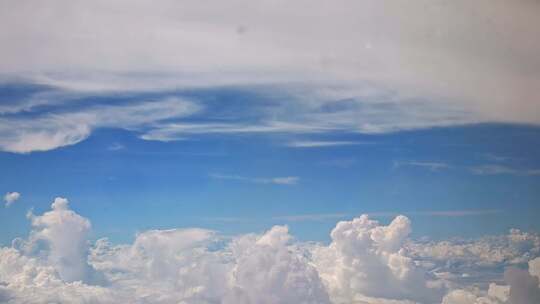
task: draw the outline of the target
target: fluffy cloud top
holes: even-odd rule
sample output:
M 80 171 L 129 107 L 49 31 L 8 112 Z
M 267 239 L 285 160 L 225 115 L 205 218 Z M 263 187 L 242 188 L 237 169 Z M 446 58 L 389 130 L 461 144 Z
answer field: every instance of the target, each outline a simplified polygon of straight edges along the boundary
M 18 200 L 20 198 L 21 194 L 18 192 L 9 192 L 4 195 L 5 206 L 8 207 Z
M 314 252 L 314 260 L 321 275 L 329 288 L 332 297 L 336 303 L 352 303 L 362 301 L 365 297 L 384 298 L 399 300 L 408 300 L 428 303 L 436 298 L 436 294 L 441 291 L 429 285 L 426 279 L 426 273 L 416 267 L 413 260 L 406 255 L 402 248 L 404 242 L 411 230 L 409 219 L 403 216 L 398 216 L 387 226 L 382 226 L 376 221 L 369 219 L 367 215 L 363 215 L 351 221 L 339 222 L 331 233 L 332 241 L 328 247 L 324 246 L 316 248 Z
M 225 303 L 389 303 L 396 304 L 429 303 L 460 304 L 526 304 L 537 303 L 540 290 L 538 283 L 540 258 L 532 258 L 538 254 L 534 236 L 514 230 L 507 238 L 515 247 L 522 260 L 510 262 L 490 257 L 497 254 L 491 246 L 483 255 L 477 255 L 473 249 L 458 250 L 457 244 L 447 246 L 446 264 L 459 263 L 460 256 L 449 252 L 459 252 L 479 264 L 486 259 L 499 268 L 508 265 L 524 266 L 528 262 L 528 271 L 510 267 L 497 279 L 503 279 L 505 285 L 491 284 L 482 288 L 482 281 L 474 283 L 450 276 L 440 276 L 441 267 L 436 265 L 441 258 L 441 250 L 428 243 L 416 243 L 408 238 L 412 224 L 405 216 L 398 216 L 388 225 L 383 225 L 363 215 L 350 221 L 339 222 L 331 233 L 331 241 L 328 245 L 296 242 L 285 226 L 276 226 L 260 234 L 250 234 L 226 238 L 213 231 L 195 228 L 187 229 L 151 230 L 139 233 L 132 244 L 115 245 L 104 239 L 89 243 L 90 221 L 70 209 L 68 199 L 56 198 L 48 211 L 41 215 L 28 215 L 33 227 L 28 239 L 15 239 L 11 247 L 0 248 L 0 300 L 4 303 Z M 481 248 L 487 240 L 470 241 L 470 248 Z M 533 247 L 524 244 L 532 241 Z
M 36 253 L 46 258 L 49 265 L 53 266 L 58 273 L 61 279 L 67 282 L 81 281 L 87 283 L 96 283 L 97 277 L 93 269 L 87 262 L 87 258 L 89 250 L 88 236 L 90 232 L 91 226 L 90 222 L 73 211 L 69 209 L 68 200 L 64 198 L 57 197 L 51 205 L 52 210 L 40 216 L 36 216 L 30 213 L 29 217 L 32 227 L 32 233 L 27 241 L 17 242 L 17 246 L 27 253 Z

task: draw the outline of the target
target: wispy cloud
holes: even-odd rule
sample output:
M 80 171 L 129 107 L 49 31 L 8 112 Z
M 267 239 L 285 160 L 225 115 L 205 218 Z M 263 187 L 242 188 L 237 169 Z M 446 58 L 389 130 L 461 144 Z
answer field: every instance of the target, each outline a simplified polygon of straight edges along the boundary
M 500 209 L 480 209 L 476 210 L 454 210 L 432 211 L 415 211 L 393 212 L 377 212 L 367 213 L 371 216 L 376 217 L 394 217 L 400 214 L 410 216 L 424 216 L 447 217 L 454 217 L 477 216 L 495 214 L 501 213 L 504 211 Z
M 454 210 L 432 211 L 412 211 L 390 212 L 361 212 L 373 217 L 395 217 L 399 215 L 414 216 L 450 217 L 456 217 L 477 216 L 498 214 L 503 212 L 503 210 L 497 209 L 481 209 L 479 210 Z M 272 219 L 292 222 L 315 221 L 320 221 L 341 219 L 350 218 L 358 215 L 358 213 L 324 213 L 320 214 L 302 214 L 278 216 L 272 218 Z
M 177 123 L 161 124 L 155 125 L 153 129 L 141 135 L 141 139 L 150 140 L 165 141 L 184 140 L 188 135 L 207 134 L 250 134 L 273 133 L 315 133 L 328 132 L 336 129 L 329 126 L 294 123 L 282 121 L 263 121 L 249 124 L 245 123 L 209 123 L 205 122 L 193 123 Z
M 540 169 L 519 169 L 507 166 L 491 164 L 487 165 L 484 165 L 472 167 L 470 169 L 473 174 L 480 175 L 500 175 L 504 174 L 508 175 L 525 176 L 533 176 L 540 175 Z
M 256 220 L 252 218 L 240 217 L 202 217 L 197 219 L 208 222 L 212 222 L 229 223 L 237 223 L 250 222 Z
M 0 150 L 19 153 L 27 153 L 35 151 L 45 151 L 75 144 L 84 140 L 97 128 L 119 128 L 129 130 L 151 129 L 155 123 L 165 119 L 177 118 L 192 114 L 200 110 L 199 106 L 188 100 L 172 97 L 150 101 L 141 101 L 120 105 L 96 105 L 69 111 L 64 111 L 40 113 L 32 117 L 0 117 Z
M 310 214 L 292 215 L 278 216 L 271 218 L 275 220 L 276 220 L 292 222 L 311 221 L 318 221 L 333 220 L 342 218 L 346 218 L 351 216 L 350 214 L 342 213 L 331 213 L 327 214 Z
M 348 168 L 352 166 L 358 162 L 355 158 L 338 158 L 336 159 L 332 159 L 319 162 L 319 164 L 325 166 L 329 166 L 343 168 Z
M 482 157 L 489 161 L 494 162 L 503 162 L 507 161 L 511 159 L 511 157 L 508 157 L 495 154 L 491 153 L 486 153 L 482 154 Z
M 396 3 L 388 1 L 346 3 L 351 8 L 344 12 L 339 5 L 330 6 L 324 1 L 310 1 L 311 14 L 304 16 L 307 27 L 298 26 L 297 14 L 306 8 L 300 2 L 284 9 L 267 0 L 252 6 L 249 1 L 216 4 L 211 8 L 202 7 L 197 1 L 173 2 L 166 5 L 157 5 L 144 2 L 134 6 L 125 1 L 114 2 L 105 8 L 94 3 L 80 3 L 77 10 L 70 10 L 70 0 L 55 2 L 54 8 L 65 17 L 59 18 L 50 13 L 50 4 L 36 4 L 30 12 L 24 4 L 0 4 L 0 18 L 3 22 L 0 34 L 4 39 L 0 70 L 12 78 L 17 77 L 70 90 L 100 92 L 107 91 L 147 91 L 180 88 L 195 88 L 225 85 L 243 85 L 309 82 L 328 87 L 339 85 L 347 89 L 356 88 L 367 83 L 371 84 L 369 89 L 388 88 L 399 93 L 399 104 L 423 98 L 436 107 L 443 100 L 449 100 L 459 108 L 472 112 L 477 120 L 500 120 L 538 123 L 538 110 L 533 100 L 537 96 L 539 73 L 536 56 L 540 50 L 540 44 L 530 38 L 540 26 L 536 16 L 540 5 L 535 1 L 512 1 L 496 0 L 494 5 L 481 1 L 453 1 L 448 9 L 441 9 L 441 3 Z M 417 121 L 406 116 L 415 112 L 402 109 L 390 119 L 384 121 L 359 119 L 356 124 L 364 129 L 380 130 L 395 127 L 405 128 L 460 122 L 451 112 L 429 117 L 430 110 L 416 114 Z M 349 29 L 359 20 L 370 20 L 369 26 L 355 26 L 355 32 Z M 43 22 L 20 27 L 20 20 L 38 20 Z M 450 26 L 457 18 L 462 24 L 461 28 Z M 366 115 L 378 116 L 377 112 L 367 108 Z M 510 29 L 525 29 L 517 35 Z M 79 35 L 89 29 L 94 35 Z M 129 49 L 128 56 L 118 49 Z M 392 118 L 401 120 L 392 126 Z M 400 35 L 395 35 L 395 28 L 400 28 Z M 183 50 L 181 56 L 172 50 Z M 247 23 L 239 26 L 239 20 Z
M 537 13 L 540 6 L 536 1 L 498 1 L 488 9 L 484 1 L 452 1 L 450 9 L 441 9 L 440 3 L 397 3 L 386 1 L 346 3 L 351 8 L 345 11 L 324 1 L 312 1 L 305 21 L 310 27 L 298 26 L 297 13 L 306 9 L 298 2 L 285 9 L 267 0 L 255 5 L 243 0 L 204 8 L 196 1 L 167 3 L 167 7 L 146 3 L 134 6 L 120 0 L 106 8 L 89 2 L 79 3 L 74 11 L 69 0 L 59 0 L 53 7 L 65 18 L 56 18 L 49 4 L 36 4 L 29 11 L 25 4 L 0 4 L 0 36 L 5 39 L 0 60 L 0 84 L 16 80 L 25 84 L 51 89 L 0 106 L 0 150 L 20 153 L 49 150 L 81 142 L 99 127 L 133 129 L 142 139 L 166 141 L 179 140 L 200 134 L 329 133 L 337 130 L 373 134 L 483 122 L 515 122 L 540 124 L 539 109 L 533 101 L 538 95 L 540 68 L 534 63 L 540 50 L 540 43 L 530 41 L 531 32 L 540 28 Z M 82 100 L 80 96 L 92 97 L 128 93 L 165 93 L 224 87 L 259 89 L 260 96 L 280 96 L 253 111 L 257 116 L 242 117 L 242 111 L 228 111 L 233 117 L 228 121 L 195 120 L 181 121 L 186 115 L 171 110 L 164 119 L 149 114 L 144 128 L 129 119 L 130 114 L 140 121 L 146 116 L 128 109 L 123 113 L 104 106 L 85 117 L 73 116 L 71 105 L 46 117 L 33 113 L 38 108 L 60 107 Z M 309 148 L 345 145 L 345 141 L 291 143 L 295 147 Z M 359 20 L 370 20 L 370 26 L 355 26 L 354 34 L 349 30 Z M 9 116 L 32 111 L 32 120 Z M 22 28 L 19 20 L 42 20 Z M 107 113 L 114 113 L 118 121 L 106 118 Z M 457 18 L 463 26 L 451 26 Z M 250 15 L 244 26 L 237 23 Z M 94 35 L 79 35 L 89 29 Z M 173 50 L 182 50 L 181 57 Z M 398 26 L 401 34 L 394 35 Z
M 404 166 L 408 166 L 424 168 L 429 170 L 432 171 L 439 171 L 445 169 L 449 169 L 452 167 L 448 164 L 443 162 L 438 162 L 416 161 L 394 161 L 394 168 L 399 168 Z
M 315 148 L 328 147 L 338 146 L 361 145 L 365 145 L 374 144 L 370 142 L 348 141 L 292 141 L 294 142 L 290 142 L 286 145 L 289 147 L 298 148 Z
M 248 177 L 237 175 L 229 175 L 223 174 L 213 173 L 209 175 L 212 179 L 229 180 L 233 180 L 261 184 L 289 185 L 294 185 L 299 182 L 300 178 L 296 176 L 272 177 Z
M 119 143 L 113 143 L 107 147 L 107 150 L 112 151 L 117 151 L 125 149 L 125 146 L 123 144 Z

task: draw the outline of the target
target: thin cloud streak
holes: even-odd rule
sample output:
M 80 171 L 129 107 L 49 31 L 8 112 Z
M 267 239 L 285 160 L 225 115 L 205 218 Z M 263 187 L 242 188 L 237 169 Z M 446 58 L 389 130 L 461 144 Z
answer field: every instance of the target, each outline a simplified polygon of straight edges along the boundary
M 213 173 L 208 175 L 210 178 L 221 180 L 230 180 L 246 182 L 260 184 L 265 184 L 286 185 L 296 185 L 300 180 L 300 178 L 296 176 L 271 177 L 248 177 L 237 175 L 229 175 L 223 174 Z
M 100 128 L 116 128 L 133 131 L 152 128 L 153 124 L 162 120 L 187 116 L 201 110 L 200 106 L 188 100 L 172 97 L 159 100 L 134 102 L 126 105 L 96 105 L 69 112 L 50 112 L 42 113 L 34 117 L 0 117 L 0 150 L 17 153 L 28 153 L 36 151 L 46 151 L 79 143 L 89 137 L 93 130 Z
M 367 145 L 374 144 L 370 142 L 348 141 L 294 141 L 289 143 L 286 146 L 294 148 L 318 148 L 331 147 L 340 146 L 361 145 Z
M 536 176 L 540 175 L 540 169 L 518 169 L 511 167 L 507 166 L 497 165 L 489 164 L 491 165 L 484 165 L 472 167 L 471 166 L 470 170 L 473 174 L 480 175 L 505 175 L 526 176 Z
M 394 168 L 399 168 L 404 166 L 408 166 L 425 168 L 431 171 L 439 171 L 445 169 L 449 169 L 452 167 L 448 164 L 443 162 L 436 162 L 416 161 L 394 161 Z
M 423 216 L 446 217 L 455 217 L 478 216 L 499 214 L 504 211 L 500 209 L 487 209 L 483 210 L 456 210 L 434 211 L 414 211 L 392 212 L 368 212 L 364 214 L 374 217 L 395 217 L 400 215 L 413 216 Z M 309 214 L 289 215 L 272 217 L 272 219 L 292 222 L 315 221 L 320 221 L 340 219 L 351 218 L 357 215 L 357 213 L 354 214 L 350 213 L 330 213 L 326 214 Z

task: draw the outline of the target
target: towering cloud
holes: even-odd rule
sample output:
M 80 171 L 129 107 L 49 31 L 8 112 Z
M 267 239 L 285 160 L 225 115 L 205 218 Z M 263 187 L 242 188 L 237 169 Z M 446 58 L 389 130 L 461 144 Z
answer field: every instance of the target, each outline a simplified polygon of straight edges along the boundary
M 339 222 L 332 231 L 330 245 L 296 242 L 285 226 L 276 226 L 261 234 L 249 234 L 226 238 L 213 231 L 195 228 L 188 229 L 150 230 L 138 234 L 132 244 L 115 245 L 103 238 L 92 244 L 88 242 L 91 226 L 89 220 L 71 210 L 67 199 L 55 198 L 50 210 L 41 215 L 30 214 L 32 229 L 28 239 L 14 239 L 12 247 L 0 248 L 0 300 L 4 303 L 221 303 L 231 304 L 266 303 L 387 303 L 398 304 L 421 303 L 467 304 L 526 304 L 537 303 L 539 295 L 540 258 L 532 259 L 538 253 L 535 241 L 537 237 L 514 230 L 507 236 L 491 240 L 496 245 L 490 245 L 488 240 L 471 241 L 466 250 L 457 251 L 459 244 L 446 243 L 445 258 L 441 257 L 441 244 L 415 242 L 407 238 L 412 229 L 410 219 L 400 215 L 386 226 L 363 215 L 350 221 Z M 462 269 L 450 266 L 464 259 L 463 255 L 469 256 L 469 270 L 480 264 L 487 272 L 513 265 L 498 277 L 505 282 L 481 287 L 487 277 L 479 277 L 478 285 L 461 278 L 472 278 Z M 492 258 L 506 248 L 509 259 Z M 487 248 L 480 256 L 473 248 Z M 521 269 L 524 261 L 528 261 L 528 271 Z M 438 264 L 443 259 L 447 266 Z M 512 254 L 523 259 L 510 258 Z
M 28 241 L 20 244 L 25 252 L 30 255 L 35 254 L 45 257 L 49 263 L 59 274 L 61 279 L 67 282 L 80 281 L 87 283 L 95 283 L 96 277 L 92 268 L 87 261 L 89 250 L 88 236 L 91 228 L 90 222 L 73 211 L 69 209 L 68 200 L 57 196 L 51 206 L 51 211 L 47 212 L 40 216 L 29 214 L 32 226 L 32 231 Z
M 426 279 L 426 273 L 416 266 L 413 260 L 406 255 L 403 248 L 403 244 L 411 230 L 409 219 L 403 216 L 398 216 L 387 226 L 382 226 L 376 221 L 369 219 L 365 214 L 360 217 L 346 222 L 339 222 L 331 233 L 332 243 L 328 246 L 318 247 L 314 252 L 314 260 L 321 275 L 329 287 L 332 296 L 336 303 L 352 303 L 365 300 L 365 297 L 384 298 L 429 302 L 435 300 L 440 290 L 431 287 Z

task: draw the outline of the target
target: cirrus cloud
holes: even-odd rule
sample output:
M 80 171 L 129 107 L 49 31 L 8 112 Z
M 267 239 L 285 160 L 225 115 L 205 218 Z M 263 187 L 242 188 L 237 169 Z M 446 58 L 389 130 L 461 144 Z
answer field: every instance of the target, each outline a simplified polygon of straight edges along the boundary
M 402 1 L 340 0 L 331 4 L 323 1 L 300 1 L 293 4 L 264 0 L 255 2 L 243 0 L 209 4 L 196 1 L 165 1 L 158 4 L 142 1 L 91 2 L 58 0 L 50 3 L 0 2 L 0 36 L 5 43 L 0 54 L 0 81 L 4 84 L 22 83 L 47 88 L 53 92 L 38 92 L 0 106 L 1 150 L 22 153 L 48 150 L 80 142 L 98 127 L 126 128 L 124 124 L 106 123 L 97 118 L 92 121 L 78 121 L 50 116 L 24 120 L 15 114 L 55 105 L 60 107 L 86 96 L 113 96 L 119 93 L 163 92 L 229 87 L 253 90 L 281 101 L 271 106 L 263 106 L 259 118 L 250 120 L 236 112 L 231 121 L 165 121 L 154 117 L 151 128 L 135 127 L 142 139 L 168 141 L 210 133 L 224 134 L 303 133 L 343 131 L 375 134 L 407 130 L 485 122 L 501 122 L 539 124 L 538 90 L 540 81 L 539 43 L 538 2 L 533 0 L 511 1 Z M 186 115 L 171 113 L 170 118 L 182 118 Z M 32 20 L 21 25 L 20 20 Z

